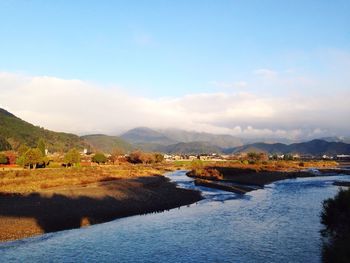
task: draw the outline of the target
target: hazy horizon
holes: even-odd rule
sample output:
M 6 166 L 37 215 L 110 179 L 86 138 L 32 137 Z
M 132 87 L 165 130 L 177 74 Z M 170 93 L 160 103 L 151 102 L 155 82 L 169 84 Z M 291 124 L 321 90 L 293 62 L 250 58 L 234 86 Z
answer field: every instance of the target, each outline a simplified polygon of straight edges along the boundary
M 101 133 L 115 135 L 136 127 L 149 127 L 155 129 L 176 128 L 184 130 L 248 137 L 284 138 L 295 140 L 333 136 L 349 136 L 350 96 L 350 37 L 348 27 L 350 23 L 350 3 L 346 1 L 336 1 L 330 4 L 326 1 L 294 1 L 290 3 L 275 1 L 257 2 L 223 1 L 219 4 L 209 1 L 180 1 L 172 4 L 155 1 L 126 3 L 88 2 L 83 1 L 47 3 L 43 1 L 3 1 L 0 5 L 0 33 L 2 37 L 0 44 L 0 106 L 26 121 L 52 130 L 83 134 Z

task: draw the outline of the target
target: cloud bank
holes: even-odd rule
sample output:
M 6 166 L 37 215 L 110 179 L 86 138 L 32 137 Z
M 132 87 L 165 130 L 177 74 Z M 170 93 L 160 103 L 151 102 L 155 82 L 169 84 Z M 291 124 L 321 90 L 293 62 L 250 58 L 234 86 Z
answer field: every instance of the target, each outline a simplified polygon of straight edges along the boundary
M 350 105 L 348 101 L 350 91 L 345 89 L 335 93 L 309 94 L 300 95 L 300 93 L 279 96 L 266 94 L 262 95 L 245 89 L 232 90 L 221 92 L 194 94 L 189 94 L 181 97 L 153 99 L 130 94 L 124 89 L 120 87 L 107 87 L 79 80 L 70 80 L 44 76 L 29 76 L 18 74 L 2 72 L 0 76 L 0 106 L 29 122 L 53 130 L 84 134 L 95 133 L 118 134 L 128 129 L 140 126 L 145 126 L 153 128 L 176 128 L 233 135 L 245 137 L 286 138 L 292 139 L 311 138 L 333 135 L 348 135 L 350 130 Z M 276 80 L 277 73 L 266 69 L 254 71 L 259 75 Z

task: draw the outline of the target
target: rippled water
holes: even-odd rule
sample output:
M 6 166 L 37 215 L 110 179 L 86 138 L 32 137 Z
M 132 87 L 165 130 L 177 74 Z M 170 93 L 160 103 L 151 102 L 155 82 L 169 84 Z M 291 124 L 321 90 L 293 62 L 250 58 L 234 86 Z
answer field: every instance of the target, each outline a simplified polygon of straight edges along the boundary
M 227 192 L 200 187 L 206 199 L 196 204 L 156 214 L 151 214 L 120 219 L 107 223 L 80 229 L 65 231 L 19 241 L 4 243 L 0 245 L 0 262 L 7 262 L 193 262 L 320 262 L 320 255 L 321 243 L 319 232 L 320 228 L 319 217 L 323 200 L 336 194 L 338 187 L 331 185 L 334 180 L 350 180 L 350 176 L 334 176 L 330 177 L 301 178 L 282 181 L 269 185 L 264 189 L 255 191 L 242 196 Z M 179 183 L 179 187 L 196 188 L 191 179 L 186 177 L 183 170 L 167 175 L 173 180 Z

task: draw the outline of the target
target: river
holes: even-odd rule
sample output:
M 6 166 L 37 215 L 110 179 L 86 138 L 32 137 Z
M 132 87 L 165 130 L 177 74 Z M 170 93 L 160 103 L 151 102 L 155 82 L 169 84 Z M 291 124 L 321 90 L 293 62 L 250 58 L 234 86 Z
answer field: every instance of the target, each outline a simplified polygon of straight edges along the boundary
M 200 189 L 206 198 L 196 204 L 163 212 L 119 219 L 114 221 L 85 228 L 63 231 L 32 238 L 0 244 L 0 262 L 7 262 L 310 262 L 320 262 L 321 241 L 319 231 L 321 227 L 319 216 L 323 200 L 334 196 L 339 188 L 331 184 L 336 180 L 350 181 L 350 176 L 329 176 L 284 180 L 269 185 L 262 189 L 251 192 L 243 196 L 218 190 L 194 186 L 191 178 L 186 177 L 184 170 L 166 174 L 172 180 L 178 183 L 180 187 Z

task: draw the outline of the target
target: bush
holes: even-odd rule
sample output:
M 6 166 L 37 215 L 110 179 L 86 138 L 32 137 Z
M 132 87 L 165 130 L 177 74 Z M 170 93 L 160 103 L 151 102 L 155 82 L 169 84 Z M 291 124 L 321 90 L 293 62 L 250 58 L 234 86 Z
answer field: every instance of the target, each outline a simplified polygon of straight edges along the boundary
M 321 222 L 324 226 L 324 228 L 321 232 L 322 236 L 326 239 L 323 244 L 323 248 L 322 252 L 323 262 L 350 262 L 350 189 L 345 190 L 340 190 L 337 195 L 333 198 L 328 199 L 324 201 L 323 206 L 323 210 L 321 214 Z
M 94 162 L 99 164 L 103 163 L 102 164 L 106 163 L 108 159 L 107 158 L 103 153 L 96 153 L 92 158 L 92 162 Z
M 283 158 L 283 160 L 290 161 L 294 159 L 292 155 L 290 154 L 285 154 Z
M 264 153 L 249 152 L 247 155 L 247 156 L 249 163 L 254 164 L 260 161 L 264 161 L 268 160 L 268 156 Z
M 109 161 L 114 164 L 115 163 L 121 159 L 122 159 L 123 155 L 125 154 L 123 149 L 119 148 L 114 148 L 112 152 L 110 158 L 109 156 Z
M 67 164 L 76 164 L 80 163 L 80 154 L 78 150 L 74 148 L 69 151 L 68 152 L 65 156 L 64 158 L 64 162 Z M 68 168 L 68 165 L 67 166 Z
M 203 169 L 204 166 L 203 161 L 202 161 L 198 159 L 194 159 L 196 160 L 192 160 L 191 163 L 191 169 L 194 170 Z
M 241 163 L 245 165 L 248 165 L 249 163 L 249 161 L 247 160 L 242 160 Z
M 12 164 L 11 165 L 16 163 L 17 154 L 13 151 L 8 151 L 4 153 L 8 159 L 8 164 Z
M 164 155 L 159 153 L 155 153 L 154 155 L 155 157 L 155 161 L 156 163 L 160 163 L 164 161 Z
M 142 163 L 142 152 L 140 151 L 135 151 L 131 153 L 130 153 L 128 157 L 127 158 L 128 162 L 135 164 Z
M 0 164 L 9 164 L 9 161 L 8 157 L 4 154 L 0 154 Z
M 130 153 L 128 157 L 127 158 L 128 162 L 135 164 L 141 163 L 146 164 L 158 163 L 163 161 L 164 159 L 163 155 L 159 153 L 148 153 L 140 151 L 133 151 L 135 152 Z

